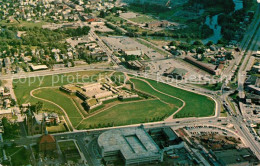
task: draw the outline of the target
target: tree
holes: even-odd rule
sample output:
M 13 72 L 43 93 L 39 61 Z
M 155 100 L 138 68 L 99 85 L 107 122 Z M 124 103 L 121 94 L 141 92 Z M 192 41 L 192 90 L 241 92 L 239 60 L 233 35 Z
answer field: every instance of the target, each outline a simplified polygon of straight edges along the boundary
M 207 42 L 206 46 L 210 46 L 214 44 L 213 41 L 208 41 L 208 44 Z
M 11 103 L 10 104 L 11 106 L 15 106 L 16 104 L 16 103 L 15 99 L 11 99 Z
M 196 50 L 196 53 L 200 54 L 204 54 L 205 50 L 204 48 L 200 47 L 199 46 Z
M 201 40 L 197 40 L 195 41 L 194 41 L 193 45 L 200 46 L 204 45 L 203 44 Z
M 43 106 L 43 102 L 39 101 L 35 104 L 35 110 L 38 115 L 38 111 L 39 112 L 42 110 Z
M 107 14 L 106 13 L 103 9 L 100 13 L 99 17 L 104 18 L 105 18 Z
M 177 46 L 177 42 L 176 41 L 172 41 L 171 43 L 170 41 L 170 46 Z

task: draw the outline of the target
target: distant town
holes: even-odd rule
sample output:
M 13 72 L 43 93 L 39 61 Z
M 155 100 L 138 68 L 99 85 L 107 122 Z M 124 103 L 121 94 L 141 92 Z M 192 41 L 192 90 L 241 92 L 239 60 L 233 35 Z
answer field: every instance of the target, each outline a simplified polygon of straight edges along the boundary
M 0 0 L 0 166 L 43 166 L 47 165 L 104 166 L 138 165 L 145 166 L 151 165 L 160 166 L 168 165 L 229 166 L 260 165 L 260 2 L 256 0 L 155 0 Z

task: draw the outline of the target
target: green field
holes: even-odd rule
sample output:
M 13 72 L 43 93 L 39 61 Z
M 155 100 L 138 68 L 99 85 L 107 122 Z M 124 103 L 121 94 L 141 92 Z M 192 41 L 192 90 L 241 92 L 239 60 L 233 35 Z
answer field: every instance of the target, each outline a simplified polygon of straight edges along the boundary
M 81 129 L 94 127 L 100 127 L 115 126 L 132 124 L 143 123 L 147 122 L 163 120 L 164 118 L 168 117 L 176 111 L 183 105 L 182 101 L 168 96 L 158 92 L 152 89 L 148 84 L 143 81 L 135 79 L 130 79 L 134 84 L 136 89 L 140 90 L 146 93 L 148 93 L 158 98 L 158 99 L 137 102 L 131 103 L 121 104 L 113 107 L 90 118 L 83 121 L 79 127 Z
M 34 77 L 13 80 L 13 85 L 15 94 L 17 98 L 18 104 L 29 103 L 34 104 L 39 101 L 43 101 L 44 106 L 43 110 L 47 109 L 52 112 L 56 112 L 60 114 L 63 114 L 59 107 L 48 102 L 47 102 L 33 98 L 30 94 L 31 91 L 40 87 L 59 87 L 59 86 L 77 82 L 90 82 L 95 81 L 99 78 L 109 74 L 111 72 L 95 71 L 82 71 L 82 72 L 63 74 L 50 76 Z M 77 124 L 82 118 L 76 109 L 71 100 L 61 93 L 57 93 L 53 91 L 49 91 L 45 89 L 42 89 L 35 94 L 37 98 L 38 97 L 43 98 L 52 101 L 56 103 L 64 109 L 70 117 L 72 124 Z M 77 77 L 79 79 L 76 79 L 76 75 Z M 75 78 L 74 80 L 71 78 Z
M 154 87 L 160 91 L 177 97 L 180 98 L 186 102 L 186 104 L 184 108 L 178 113 L 176 114 L 176 118 L 179 117 L 179 118 L 186 117 L 202 117 L 213 116 L 214 114 L 215 106 L 215 102 L 211 99 L 209 97 L 190 92 L 177 88 L 171 86 L 166 84 L 155 82 L 157 81 L 149 80 L 147 79 L 148 82 Z
M 172 108 L 159 100 L 146 100 L 148 101 L 143 101 L 132 103 L 121 104 L 113 107 L 90 118 L 85 120 L 79 125 L 79 129 L 84 129 L 94 127 L 118 126 L 123 125 L 142 123 L 150 121 L 157 121 L 162 119 L 165 115 L 169 115 L 172 111 L 171 112 Z
M 153 18 L 148 16 L 142 15 L 144 16 L 139 16 L 135 18 L 130 18 L 129 20 L 133 21 L 134 22 L 144 24 L 145 23 L 149 23 L 157 20 Z
M 112 73 L 114 74 L 110 77 L 113 82 L 117 85 L 119 86 L 119 85 L 123 84 L 126 78 L 124 74 L 120 72 L 114 72 L 116 73 Z
M 98 79 L 99 75 L 104 76 L 102 75 L 107 75 L 111 72 L 91 71 L 84 71 L 86 72 L 82 72 L 72 73 L 47 76 L 34 77 L 18 79 L 13 80 L 13 85 L 15 94 L 17 98 L 19 104 L 27 103 L 28 102 L 35 103 L 39 100 L 34 99 L 30 96 L 30 92 L 34 89 L 35 89 L 39 87 L 48 87 L 59 86 L 77 82 L 76 76 L 78 73 L 79 77 L 78 82 L 86 82 L 95 81 Z M 73 76 L 75 79 L 74 81 L 72 78 Z M 89 78 L 86 77 L 89 76 Z
M 141 79 L 131 78 L 130 80 L 134 85 L 136 89 L 145 93 L 154 96 L 147 99 L 139 100 L 116 101 L 104 103 L 104 107 L 100 108 L 101 112 L 82 121 L 82 117 L 78 108 L 70 96 L 59 91 L 58 86 L 67 84 L 72 82 L 61 81 L 56 83 L 56 87 L 51 87 L 51 76 L 46 76 L 39 87 L 50 87 L 48 88 L 42 88 L 34 91 L 33 95 L 53 102 L 57 104 L 65 110 L 69 117 L 74 127 L 79 124 L 78 129 L 94 128 L 142 123 L 162 120 L 170 116 L 185 104 L 184 108 L 174 116 L 175 118 L 192 117 L 205 117 L 214 115 L 214 110 L 215 104 L 213 100 L 208 97 L 173 87 L 172 86 L 147 79 Z M 29 92 L 38 87 L 39 81 L 27 87 L 26 84 L 17 84 L 14 80 L 15 92 L 19 103 L 24 103 L 25 101 L 33 103 L 38 100 L 31 98 Z M 59 110 L 58 107 L 50 103 L 45 103 L 44 107 L 53 107 Z M 91 71 L 88 75 L 98 75 L 101 73 L 97 71 Z M 117 72 L 112 75 L 116 77 L 114 78 L 122 77 L 122 73 Z M 69 77 L 69 75 L 74 75 L 75 73 L 65 74 L 64 77 Z M 109 74 L 106 72 L 102 72 L 102 74 Z M 84 82 L 88 82 L 90 80 L 84 80 Z M 81 75 L 86 74 L 86 73 L 81 73 Z M 145 82 L 146 80 L 150 85 Z
M 43 24 L 44 25 L 48 23 L 47 22 L 41 21 L 34 23 L 36 22 L 30 22 L 18 20 L 20 21 L 20 23 L 15 20 L 14 22 L 8 23 L 4 20 L 2 20 L 1 22 L 0 20 L 0 25 L 11 25 L 19 27 L 19 26 L 24 27 L 30 28 L 37 27 L 41 28 Z
M 29 161 L 30 154 L 29 150 L 27 150 L 23 147 L 9 147 L 5 149 L 6 153 L 7 156 L 11 156 L 11 161 L 12 165 L 16 166 L 25 165 L 29 165 L 30 163 L 30 159 Z
M 60 123 L 59 125 L 55 126 L 47 126 L 47 129 L 48 133 L 55 133 L 62 132 L 66 132 L 67 130 L 64 123 Z
M 57 88 L 43 88 L 45 89 L 40 89 L 34 92 L 33 95 L 37 97 L 45 99 L 53 102 L 57 104 L 63 108 L 66 112 L 73 126 L 76 126 L 82 119 L 81 114 L 76 110 L 78 109 L 73 102 L 73 100 L 67 96 Z

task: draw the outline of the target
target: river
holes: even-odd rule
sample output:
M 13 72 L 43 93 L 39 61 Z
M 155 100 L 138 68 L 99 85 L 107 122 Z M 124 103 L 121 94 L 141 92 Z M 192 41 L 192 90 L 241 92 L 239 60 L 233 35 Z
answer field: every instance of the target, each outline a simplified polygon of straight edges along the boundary
M 211 17 L 209 15 L 206 19 L 205 24 L 209 26 L 214 31 L 213 35 L 208 38 L 203 40 L 204 45 L 205 44 L 209 41 L 214 41 L 212 42 L 217 43 L 222 37 L 221 30 L 221 26 L 218 25 L 218 16 L 220 15 L 215 15 Z M 233 0 L 233 1 L 235 4 L 235 11 L 238 10 L 242 9 L 243 7 L 243 0 Z

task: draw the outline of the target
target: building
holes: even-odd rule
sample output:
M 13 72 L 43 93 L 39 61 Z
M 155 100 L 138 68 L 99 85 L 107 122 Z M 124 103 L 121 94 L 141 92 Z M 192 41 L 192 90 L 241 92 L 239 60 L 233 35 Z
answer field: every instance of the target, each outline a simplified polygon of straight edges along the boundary
M 198 61 L 192 57 L 188 56 L 189 57 L 185 57 L 184 60 L 201 69 L 213 75 L 217 75 L 221 74 L 219 72 L 219 70 L 216 70 L 203 63 Z
M 216 158 L 218 163 L 223 166 L 246 166 L 251 165 L 250 162 L 252 159 L 252 154 L 249 149 L 244 148 L 242 149 L 232 149 L 220 151 L 217 151 L 213 152 L 213 156 Z
M 180 68 L 176 68 L 172 67 L 168 69 L 164 74 L 164 76 L 171 77 L 175 78 L 180 80 L 185 78 L 187 76 L 188 72 L 187 70 Z
M 135 128 L 127 128 L 115 129 L 107 131 L 103 133 L 99 136 L 97 141 L 100 153 L 104 161 L 108 163 L 115 160 L 119 158 L 124 161 L 125 165 L 138 164 L 152 163 L 157 162 L 163 162 L 163 153 L 147 132 L 141 127 L 137 127 Z
M 125 54 L 128 55 L 133 55 L 141 57 L 143 54 L 141 50 L 134 50 L 130 51 L 125 51 Z
M 161 149 L 171 149 L 173 146 L 174 145 L 180 144 L 182 141 L 183 140 L 179 137 L 177 135 L 170 127 L 165 127 L 163 128 L 154 128 L 149 130 L 149 133 L 153 139 Z
M 6 119 L 11 119 L 13 115 L 13 112 L 11 108 L 7 108 L 9 109 L 1 109 L 0 112 L 0 120 L 4 117 L 8 118 Z
M 32 113 L 29 109 L 29 111 L 25 119 L 25 123 L 27 127 L 27 134 L 30 135 L 40 134 L 44 134 L 44 133 L 46 129 L 46 124 L 44 120 L 44 118 L 42 114 L 40 114 Z
M 56 144 L 56 140 L 55 139 L 52 135 L 46 134 L 42 136 L 41 135 L 39 142 L 39 151 L 44 152 L 49 151 L 53 151 L 57 150 Z
M 140 62 L 141 61 L 136 60 L 134 61 L 128 61 L 127 64 L 128 67 L 134 70 L 141 70 L 139 71 L 144 70 L 145 70 L 145 65 Z
M 154 21 L 146 24 L 146 27 L 151 28 L 163 27 L 167 27 L 169 24 L 169 22 L 165 20 L 161 21 Z
M 33 66 L 35 65 L 30 65 L 30 66 L 33 71 L 44 70 L 48 69 L 49 68 L 45 65 L 39 65 Z

